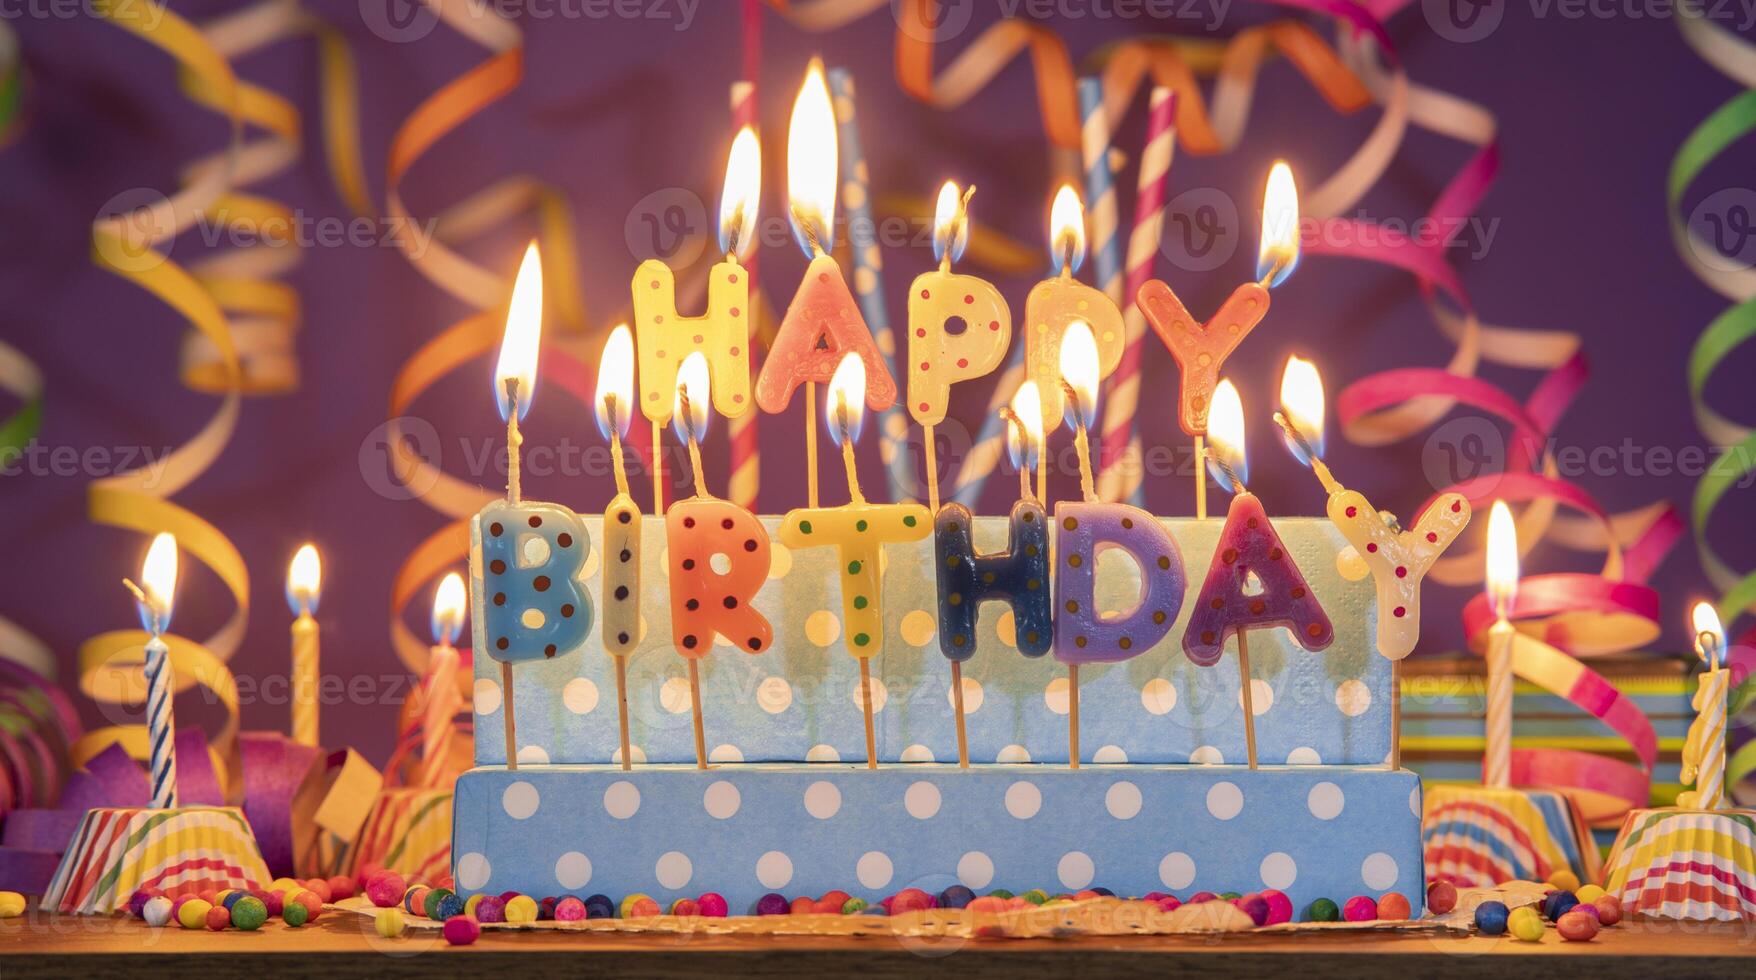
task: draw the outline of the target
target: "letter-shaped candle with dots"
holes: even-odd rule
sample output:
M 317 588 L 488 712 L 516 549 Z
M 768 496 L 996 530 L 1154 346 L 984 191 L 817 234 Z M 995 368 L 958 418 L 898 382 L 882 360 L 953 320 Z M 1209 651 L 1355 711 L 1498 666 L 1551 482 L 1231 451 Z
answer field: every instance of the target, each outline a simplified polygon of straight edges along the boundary
M 1142 654 L 1162 640 L 1173 626 L 1183 604 L 1186 587 L 1184 564 L 1176 541 L 1160 521 L 1145 510 L 1124 504 L 1061 502 L 1056 509 L 1056 625 L 1055 658 L 1062 663 L 1102 663 L 1123 661 Z M 1138 600 L 1119 612 L 1099 610 L 1095 587 L 1098 557 L 1111 549 L 1125 554 L 1139 570 L 1140 586 Z
M 698 767 L 705 769 L 708 764 L 701 706 L 701 688 L 698 664 L 722 635 L 731 645 L 750 654 L 762 653 L 772 644 L 772 626 L 751 604 L 770 570 L 771 550 L 765 527 L 749 510 L 711 495 L 705 485 L 699 447 L 708 430 L 710 397 L 708 371 L 701 355 L 691 355 L 679 372 L 672 424 L 688 447 L 696 494 L 671 505 L 665 515 L 670 571 L 671 624 L 674 647 L 687 662 Z
M 816 385 L 829 382 L 845 355 L 859 356 L 867 373 L 866 406 L 875 413 L 889 408 L 896 400 L 896 386 L 837 263 L 832 256 L 835 198 L 838 187 L 835 118 L 820 61 L 813 60 L 794 106 L 788 132 L 788 185 L 791 222 L 796 240 L 811 262 L 785 314 L 757 379 L 756 402 L 765 413 L 778 414 L 786 409 L 800 384 L 806 385 L 809 410 L 815 410 Z M 807 499 L 810 506 L 817 506 L 816 427 L 806 424 Z
M 551 658 L 571 652 L 584 644 L 593 618 L 589 597 L 579 577 L 590 545 L 584 524 L 573 511 L 559 504 L 524 501 L 521 492 L 519 423 L 534 401 L 542 311 L 541 262 L 534 241 L 527 250 L 515 281 L 495 378 L 496 403 L 507 426 L 508 479 L 506 499 L 488 503 L 471 519 L 472 645 L 501 663 L 507 767 L 517 769 L 516 723 L 512 665 L 516 662 Z
M 1250 768 L 1258 766 L 1248 645 L 1249 630 L 1285 627 L 1304 649 L 1315 652 L 1327 648 L 1334 639 L 1333 626 L 1293 558 L 1274 529 L 1259 499 L 1246 489 L 1247 464 L 1242 406 L 1230 381 L 1218 384 L 1207 434 L 1212 443 L 1207 451 L 1210 471 L 1221 486 L 1235 494 L 1183 638 L 1183 649 L 1192 662 L 1209 667 L 1220 660 L 1227 639 L 1236 636 L 1240 674 L 1240 690 Z
M 1032 498 L 1016 502 L 1008 519 L 1008 545 L 1004 550 L 986 553 L 976 552 L 973 540 L 974 518 L 968 508 L 956 503 L 944 505 L 935 520 L 935 557 L 937 566 L 938 640 L 942 655 L 955 662 L 968 662 L 976 653 L 980 607 L 986 602 L 1005 602 L 1013 611 L 1017 651 L 1028 657 L 1039 657 L 1048 652 L 1053 638 L 1053 611 L 1049 586 L 1048 521 L 1041 502 Z
M 601 566 L 603 604 L 601 641 L 615 663 L 621 764 L 625 770 L 631 768 L 631 757 L 626 676 L 627 657 L 640 643 L 642 514 L 630 493 L 621 444 L 631 422 L 633 393 L 633 343 L 627 325 L 619 325 L 612 330 L 600 358 L 594 413 L 600 432 L 609 443 L 617 492 L 604 511 Z
M 1109 377 L 1120 363 L 1126 339 L 1122 313 L 1106 294 L 1073 278 L 1085 259 L 1086 243 L 1083 208 L 1078 195 L 1070 185 L 1062 185 L 1052 203 L 1050 219 L 1051 264 L 1056 274 L 1033 287 L 1027 296 L 1023 321 L 1027 377 L 1038 385 L 1044 430 L 1053 430 L 1063 417 L 1064 403 L 1061 369 L 1061 349 L 1065 332 L 1074 322 L 1086 324 L 1097 344 L 1097 378 Z
M 967 202 L 975 187 L 960 194 L 957 184 L 948 180 L 942 187 L 936 205 L 933 246 L 939 268 L 919 275 L 910 286 L 908 304 L 907 408 L 916 422 L 924 427 L 930 510 L 938 511 L 936 446 L 932 429 L 946 417 L 952 385 L 984 376 L 999 367 L 1010 344 L 1012 331 L 1010 309 L 996 286 L 978 277 L 954 273 L 951 265 L 961 256 L 968 241 Z M 961 325 L 955 333 L 948 329 L 953 322 Z

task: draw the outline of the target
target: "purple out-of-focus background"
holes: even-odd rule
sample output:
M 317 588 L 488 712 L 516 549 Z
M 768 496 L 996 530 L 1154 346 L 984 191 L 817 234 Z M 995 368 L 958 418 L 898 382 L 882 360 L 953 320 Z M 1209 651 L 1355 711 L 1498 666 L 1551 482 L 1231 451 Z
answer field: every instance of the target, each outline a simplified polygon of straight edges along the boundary
M 1617 10 L 1573 17 L 1563 5 L 1501 2 L 1499 26 L 1476 41 L 1446 40 L 1418 5 L 1392 19 L 1391 30 L 1416 81 L 1481 103 L 1499 119 L 1503 172 L 1451 258 L 1487 321 L 1575 330 L 1584 335 L 1594 377 L 1554 434 L 1561 446 L 1678 450 L 1697 445 L 1683 375 L 1690 342 L 1724 304 L 1684 270 L 1667 235 L 1663 181 L 1676 146 L 1736 86 L 1696 59 L 1667 20 Z M 325 741 L 387 755 L 405 671 L 388 644 L 389 582 L 410 549 L 441 524 L 431 509 L 383 495 L 381 432 L 392 375 L 415 348 L 469 311 L 421 277 L 393 246 L 313 244 L 289 279 L 304 303 L 298 392 L 246 402 L 237 435 L 215 467 L 176 499 L 229 534 L 251 567 L 251 621 L 232 668 L 255 685 L 287 669 L 285 563 L 302 540 L 316 540 L 324 554 L 323 661 L 327 673 L 374 678 L 371 695 L 325 706 Z M 165 449 L 189 439 L 217 404 L 176 381 L 182 324 L 165 306 L 89 262 L 89 222 L 121 193 L 174 187 L 182 164 L 223 144 L 224 124 L 180 95 L 171 60 L 139 39 L 89 17 L 15 19 L 27 62 L 29 131 L 0 156 L 0 282 L 6 338 L 39 364 L 48 380 L 44 446 Z M 729 137 L 726 86 L 739 75 L 738 4 L 646 0 L 641 18 L 602 17 L 606 4 L 526 4 L 527 76 L 516 92 L 434 148 L 404 184 L 411 210 L 423 217 L 508 173 L 535 173 L 569 194 L 582 247 L 576 274 L 596 323 L 625 304 L 632 267 L 655 246 L 647 216 L 693 194 L 715 199 Z M 785 121 L 808 57 L 853 70 L 874 194 L 928 197 L 948 175 L 980 184 L 975 217 L 1036 246 L 1052 177 L 1028 62 L 1017 62 L 963 108 L 943 113 L 905 97 L 892 78 L 891 20 L 882 13 L 830 34 L 809 34 L 768 15 L 760 80 L 767 214 L 783 203 Z M 1451 353 L 1406 275 L 1365 263 L 1311 257 L 1276 295 L 1272 316 L 1230 363 L 1250 415 L 1254 488 L 1274 514 L 1319 513 L 1319 487 L 1277 446 L 1267 418 L 1285 356 L 1298 351 L 1318 361 L 1332 390 L 1382 368 L 1443 365 Z M 86 521 L 83 492 L 96 472 L 37 471 L 5 478 L 1 612 L 52 643 L 69 683 L 81 639 L 134 621 L 118 578 L 137 569 L 144 541 Z M 1224 156 L 1178 156 L 1171 177 L 1179 214 L 1221 197 L 1238 202 L 1230 261 L 1198 274 L 1162 258 L 1157 269 L 1200 311 L 1211 310 L 1253 263 L 1255 203 L 1271 159 L 1285 156 L 1311 187 L 1344 159 L 1377 119 L 1376 107 L 1338 118 L 1285 62 L 1267 66 L 1242 146 Z M 358 59 L 367 172 L 380 207 L 389 135 L 419 101 L 483 56 L 444 26 L 405 44 L 379 37 L 366 22 L 381 0 L 324 0 L 309 6 L 348 36 Z M 306 152 L 291 170 L 252 190 L 288 203 L 308 222 L 349 216 L 324 171 L 313 48 L 287 41 L 237 63 L 242 77 L 288 96 L 305 112 Z M 1406 513 L 1429 495 L 1448 451 L 1422 437 L 1394 448 L 1356 448 L 1332 433 L 1331 463 L 1382 506 Z M 1418 218 L 1470 148 L 1416 129 L 1361 211 L 1372 220 Z M 499 435 L 484 362 L 445 380 L 413 410 L 437 429 L 453 474 Z M 1113 4 L 1046 4 L 1077 59 L 1131 33 L 1207 31 L 1216 8 L 1207 4 L 1196 23 L 1097 15 Z M 801 412 L 762 419 L 764 512 L 802 504 Z M 1686 507 L 1695 478 L 1615 465 L 1580 480 L 1611 511 L 1664 498 Z M 526 423 L 530 445 L 599 446 L 587 409 L 552 387 Z M 1140 421 L 1150 442 L 1177 447 L 1174 363 L 1150 340 Z M 1659 570 L 1668 650 L 1685 646 L 1685 607 L 1709 589 L 1686 543 Z M 224 591 L 209 571 L 185 562 L 178 631 L 203 637 L 231 611 Z M 1464 590 L 1430 586 L 1425 653 L 1456 650 Z M 609 497 L 605 478 L 533 474 L 526 492 L 591 511 Z M 886 292 L 899 322 L 907 280 L 932 264 L 923 240 L 886 251 Z M 804 261 L 777 238 L 761 254 L 763 282 L 783 308 Z M 1737 497 L 1713 530 L 1723 553 L 1742 566 L 1751 560 L 1749 511 Z M 469 254 L 510 274 L 530 224 L 471 243 Z M 1683 209 L 1738 184 L 1750 154 L 1733 152 L 1696 183 Z M 1739 354 L 1708 393 L 1728 413 L 1751 404 L 1736 379 L 1756 364 Z M 285 699 L 257 693 L 245 698 L 245 727 L 284 728 Z M 1189 513 L 1189 480 L 1165 478 L 1148 487 L 1157 513 Z M 1544 546 L 1526 563 L 1529 571 L 1591 568 L 1591 559 Z M 979 424 L 989 384 L 960 387 L 953 411 L 965 425 Z M 1012 4 L 979 4 L 966 36 L 946 42 L 939 64 Z M 1490 366 L 1482 375 L 1524 398 L 1539 374 Z M 709 478 L 724 489 L 726 440 L 720 423 L 707 447 Z M 1238 4 L 1218 27 L 1225 34 L 1271 15 L 1268 8 Z M 1144 123 L 1138 103 L 1116 133 L 1120 146 L 1137 149 Z M 992 481 L 984 509 L 999 511 L 1017 486 L 1009 476 Z M 867 487 L 883 485 L 871 434 L 861 448 Z M 178 239 L 172 255 L 186 262 L 206 250 L 198 230 Z M 175 8 L 198 21 L 234 8 L 203 1 Z M 1000 282 L 1016 309 L 1029 277 Z M 213 711 L 188 698 L 184 718 L 211 719 Z M 841 478 L 825 469 L 831 501 Z

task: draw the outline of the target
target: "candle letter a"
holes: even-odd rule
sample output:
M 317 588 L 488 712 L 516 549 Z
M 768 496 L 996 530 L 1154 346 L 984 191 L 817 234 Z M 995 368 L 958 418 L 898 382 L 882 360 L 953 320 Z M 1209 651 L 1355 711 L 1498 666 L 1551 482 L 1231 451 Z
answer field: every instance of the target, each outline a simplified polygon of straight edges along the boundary
M 1335 637 L 1332 624 L 1273 527 L 1258 498 L 1245 492 L 1234 496 L 1207 575 L 1184 634 L 1183 647 L 1190 660 L 1200 666 L 1211 666 L 1220 659 L 1226 639 L 1241 629 L 1285 627 L 1304 649 L 1315 652 L 1327 648 Z
M 866 407 L 875 412 L 887 410 L 896 400 L 896 385 L 833 258 L 822 254 L 811 262 L 804 278 L 787 311 L 757 380 L 756 401 L 763 411 L 775 415 L 785 410 L 799 384 L 808 382 L 828 384 L 845 353 L 858 353 L 866 371 Z

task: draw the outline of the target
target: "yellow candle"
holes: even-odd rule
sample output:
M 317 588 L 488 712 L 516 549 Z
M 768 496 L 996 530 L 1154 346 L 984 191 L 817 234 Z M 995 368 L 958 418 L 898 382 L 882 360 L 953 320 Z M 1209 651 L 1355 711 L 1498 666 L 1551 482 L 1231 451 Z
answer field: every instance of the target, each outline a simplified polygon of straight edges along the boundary
M 952 384 L 985 376 L 1000 365 L 1012 340 L 1010 309 L 997 287 L 982 278 L 951 272 L 952 263 L 962 254 L 969 235 L 965 213 L 967 195 L 959 197 L 957 184 L 947 181 L 939 194 L 934 236 L 934 251 L 940 262 L 938 269 L 919 275 L 910 286 L 908 306 L 908 358 L 906 370 L 909 412 L 918 424 L 934 427 L 945 419 Z M 962 329 L 953 334 L 946 329 L 953 321 L 961 321 Z
M 1060 426 L 1064 408 L 1060 358 L 1064 333 L 1076 321 L 1088 325 L 1097 344 L 1099 379 L 1110 376 L 1119 364 L 1126 341 L 1122 313 L 1104 293 L 1072 278 L 1085 257 L 1084 212 L 1076 191 L 1065 184 L 1055 196 L 1051 211 L 1052 260 L 1058 275 L 1037 284 L 1027 296 L 1024 316 L 1027 376 L 1037 384 L 1042 406 L 1045 432 Z
M 286 591 L 288 602 L 296 617 L 291 629 L 291 738 L 298 744 L 313 746 L 319 745 L 319 631 L 313 615 L 320 597 L 321 577 L 320 559 L 313 545 L 305 544 L 296 553 L 289 567 Z

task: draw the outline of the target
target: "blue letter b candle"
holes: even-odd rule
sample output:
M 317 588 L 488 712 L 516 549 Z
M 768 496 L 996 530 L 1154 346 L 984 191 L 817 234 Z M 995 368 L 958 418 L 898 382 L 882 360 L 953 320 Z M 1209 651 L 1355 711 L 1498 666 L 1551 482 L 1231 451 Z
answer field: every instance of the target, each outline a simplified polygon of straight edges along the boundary
M 575 650 L 583 644 L 593 621 L 590 598 L 578 577 L 591 544 L 584 525 L 572 510 L 557 504 L 526 501 L 514 504 L 499 500 L 484 507 L 472 520 L 472 616 L 475 647 L 501 662 L 518 662 L 549 658 Z

